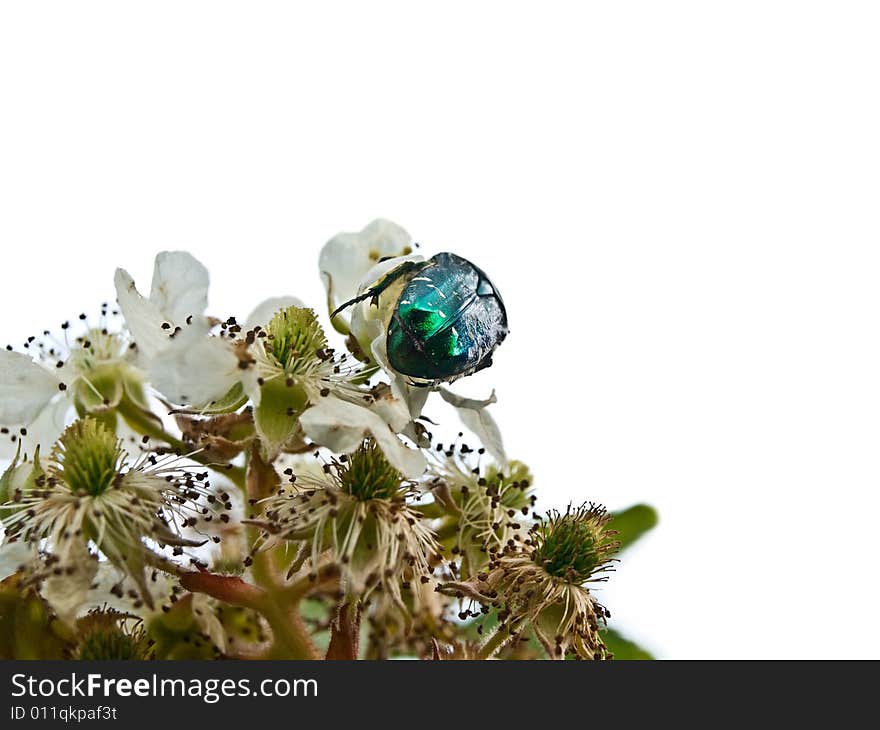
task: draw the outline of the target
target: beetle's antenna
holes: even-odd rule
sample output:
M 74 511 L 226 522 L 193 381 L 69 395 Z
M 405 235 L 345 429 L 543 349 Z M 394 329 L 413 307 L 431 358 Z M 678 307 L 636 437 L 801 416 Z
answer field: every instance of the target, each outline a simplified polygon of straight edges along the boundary
M 333 318 L 342 311 L 352 305 L 360 302 L 374 295 L 375 288 L 371 288 L 362 294 L 355 297 L 342 304 L 331 313 L 330 317 Z M 376 297 L 375 305 L 378 306 L 378 298 Z
M 408 272 L 422 268 L 424 264 L 420 262 L 406 261 L 394 268 L 378 281 L 375 285 L 356 297 L 344 303 L 331 313 L 331 319 L 343 310 L 350 306 L 371 297 L 371 304 L 378 307 L 379 303 L 379 295 L 395 281 Z

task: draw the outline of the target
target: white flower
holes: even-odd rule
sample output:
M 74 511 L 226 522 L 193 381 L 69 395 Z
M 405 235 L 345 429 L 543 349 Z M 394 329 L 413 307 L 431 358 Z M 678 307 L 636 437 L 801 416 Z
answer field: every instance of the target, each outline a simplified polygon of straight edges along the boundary
M 207 306 L 209 279 L 207 269 L 188 252 L 160 252 L 155 259 L 150 298 L 144 298 L 137 290 L 133 279 L 124 269 L 117 269 L 115 276 L 117 300 L 129 330 L 141 355 L 149 361 L 154 359 L 168 346 L 170 339 L 186 326 L 195 326 L 204 330 L 208 325 L 204 313 Z
M 178 403 L 203 403 L 224 396 L 237 381 L 238 360 L 230 347 L 219 338 L 209 337 L 211 325 L 206 316 L 209 276 L 206 268 L 188 252 L 160 252 L 156 257 L 150 295 L 147 299 L 139 293 L 131 276 L 124 269 L 117 269 L 115 276 L 117 300 L 138 351 L 140 360 L 153 386 L 168 399 Z
M 48 416 L 54 415 L 48 406 L 59 394 L 60 381 L 54 373 L 23 354 L 2 350 L 0 354 L 0 422 L 3 426 L 4 436 L 2 443 L 7 456 L 16 448 L 15 444 L 21 435 L 28 436 L 28 430 L 44 413 Z
M 444 448 L 440 443 L 431 453 L 431 463 L 422 483 L 445 512 L 435 529 L 445 536 L 444 544 L 460 557 L 460 574 L 464 577 L 473 577 L 486 563 L 492 554 L 502 549 L 512 540 L 516 542 L 524 531 L 523 524 L 535 500 L 531 488 L 532 478 L 527 465 L 514 460 L 503 468 L 496 464 L 485 465 L 483 457 L 473 458 L 474 451 L 464 444 L 456 443 Z
M 410 236 L 403 228 L 387 220 L 376 219 L 360 232 L 339 234 L 326 243 L 319 256 L 319 266 L 327 293 L 330 312 L 364 293 L 393 272 L 403 263 L 423 263 L 424 257 L 412 253 L 414 245 Z M 349 345 L 358 357 L 370 366 L 381 368 L 389 378 L 394 398 L 405 405 L 408 410 L 410 423 L 419 417 L 431 389 L 413 387 L 404 376 L 397 373 L 389 366 L 386 348 L 386 335 L 396 301 L 407 279 L 403 277 L 393 284 L 377 299 L 367 298 L 340 311 L 332 320 L 335 327 L 350 336 Z
M 63 339 L 57 339 L 47 331 L 39 338 L 29 338 L 27 355 L 9 350 L 0 351 L 0 433 L 8 438 L 0 439 L 0 456 L 10 457 L 21 443 L 26 453 L 32 453 L 38 445 L 50 447 L 64 428 L 74 405 L 80 413 L 102 413 L 112 410 L 126 397 L 138 404 L 144 403 L 143 375 L 133 364 L 126 333 L 111 330 L 106 321 L 105 309 L 97 326 L 85 324 L 80 335 L 74 338 L 68 321 L 62 325 Z M 31 359 L 30 352 L 38 359 Z
M 488 411 L 486 407 L 497 401 L 494 390 L 487 399 L 473 399 L 464 397 L 454 393 L 446 388 L 441 387 L 436 389 L 444 400 L 455 408 L 463 424 L 476 435 L 482 445 L 495 460 L 502 469 L 506 467 L 507 459 L 500 430 L 494 419 Z
M 150 296 L 146 298 L 139 293 L 131 276 L 124 269 L 118 269 L 115 276 L 117 299 L 152 385 L 168 400 L 174 403 L 204 407 L 223 399 L 238 388 L 258 403 L 259 395 L 252 372 L 242 366 L 241 352 L 236 349 L 236 336 L 242 329 L 233 319 L 227 320 L 218 334 L 214 332 L 211 320 L 205 316 L 210 278 L 207 269 L 188 252 L 161 252 L 156 256 Z M 277 310 L 300 302 L 292 297 L 277 297 L 261 303 L 248 318 L 246 326 L 265 325 Z
M 362 444 L 365 437 L 372 436 L 391 465 L 408 478 L 416 477 L 424 472 L 426 465 L 425 458 L 420 450 L 409 448 L 403 444 L 389 424 L 369 408 L 332 396 L 328 396 L 304 412 L 300 419 L 304 431 L 312 440 L 338 453 L 352 453 Z
M 292 297 L 274 297 L 263 302 L 247 317 L 244 328 L 231 318 L 215 333 L 203 312 L 207 297 L 208 275 L 203 266 L 188 253 L 163 253 L 157 256 L 150 299 L 141 296 L 130 277 L 123 269 L 116 272 L 117 297 L 152 384 L 169 402 L 192 405 L 192 411 L 209 410 L 221 402 L 231 411 L 250 401 L 254 407 L 254 422 L 268 456 L 274 456 L 305 434 L 321 446 L 339 440 L 320 410 L 301 423 L 297 420 L 307 409 L 332 394 L 349 403 L 347 414 L 358 414 L 344 426 L 360 433 L 375 432 L 392 460 L 410 473 L 425 468 L 420 456 L 405 447 L 387 425 L 403 430 L 410 420 L 402 415 L 401 405 L 388 397 L 377 398 L 369 390 L 354 383 L 362 368 L 331 350 L 313 312 Z M 370 423 L 365 432 L 364 420 Z M 188 287 L 196 291 L 179 291 Z
M 269 454 L 274 455 L 301 432 L 315 443 L 346 454 L 357 447 L 366 435 L 372 434 L 393 465 L 409 476 L 421 473 L 426 463 L 420 453 L 405 446 L 396 435 L 410 424 L 408 414 L 403 404 L 381 387 L 371 389 L 357 383 L 362 371 L 350 359 L 331 350 L 314 312 L 306 308 L 291 306 L 276 313 L 265 328 L 251 330 L 245 335 L 251 368 L 256 376 L 260 394 L 254 412 L 256 427 Z
M 402 227 L 388 220 L 375 219 L 358 233 L 349 232 L 337 234 L 324 245 L 319 256 L 319 267 L 327 295 L 328 311 L 332 312 L 358 294 L 359 287 L 368 271 L 381 260 L 412 254 L 414 245 L 411 237 Z M 347 335 L 350 320 L 350 313 L 344 310 L 334 317 L 333 325 Z

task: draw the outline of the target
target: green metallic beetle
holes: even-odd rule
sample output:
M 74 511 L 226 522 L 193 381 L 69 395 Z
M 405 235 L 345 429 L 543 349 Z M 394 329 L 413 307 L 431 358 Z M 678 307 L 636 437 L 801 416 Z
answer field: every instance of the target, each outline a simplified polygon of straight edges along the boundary
M 500 294 L 483 271 L 465 259 L 452 253 L 439 253 L 427 261 L 407 261 L 394 268 L 373 286 L 357 297 L 341 305 L 332 316 L 351 305 L 369 298 L 378 307 L 380 296 L 394 283 L 404 278 L 404 285 L 394 306 L 387 330 L 387 351 L 389 363 L 394 370 L 409 377 L 414 385 L 429 386 L 466 376 L 491 365 L 493 352 L 508 334 L 507 314 Z

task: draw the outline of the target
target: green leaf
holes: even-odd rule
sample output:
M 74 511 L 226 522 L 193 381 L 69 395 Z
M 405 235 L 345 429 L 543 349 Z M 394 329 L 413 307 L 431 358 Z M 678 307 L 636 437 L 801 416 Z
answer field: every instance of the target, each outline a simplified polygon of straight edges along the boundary
M 654 508 L 645 504 L 637 504 L 613 515 L 609 528 L 618 531 L 618 538 L 621 551 L 630 546 L 658 523 L 658 514 Z
M 653 660 L 654 656 L 650 653 L 632 641 L 624 637 L 619 633 L 613 629 L 606 629 L 602 631 L 602 636 L 608 649 L 612 652 L 615 660 Z

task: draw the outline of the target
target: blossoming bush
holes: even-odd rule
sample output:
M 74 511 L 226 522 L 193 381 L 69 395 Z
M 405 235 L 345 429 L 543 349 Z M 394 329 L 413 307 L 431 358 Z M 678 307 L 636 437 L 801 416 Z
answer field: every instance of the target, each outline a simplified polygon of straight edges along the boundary
M 97 317 L 82 316 L 0 352 L 0 419 L 5 470 L 0 483 L 3 540 L 0 555 L 0 658 L 178 659 L 203 658 L 604 658 L 647 655 L 606 627 L 609 614 L 589 587 L 606 578 L 619 550 L 654 525 L 655 514 L 642 504 L 613 516 L 594 503 L 538 514 L 532 476 L 526 464 L 508 458 L 489 407 L 496 398 L 466 399 L 438 380 L 419 382 L 394 369 L 387 335 L 400 290 L 378 295 L 377 282 L 394 282 L 394 272 L 423 265 L 409 234 L 391 222 L 378 220 L 358 233 L 339 234 L 324 245 L 319 261 L 332 329 L 324 328 L 316 311 L 291 296 L 268 299 L 242 320 L 207 315 L 208 271 L 184 251 L 159 253 L 148 295 L 121 268 L 115 275 L 116 305 L 103 305 Z M 434 437 L 429 413 L 434 394 L 456 409 L 470 436 Z

